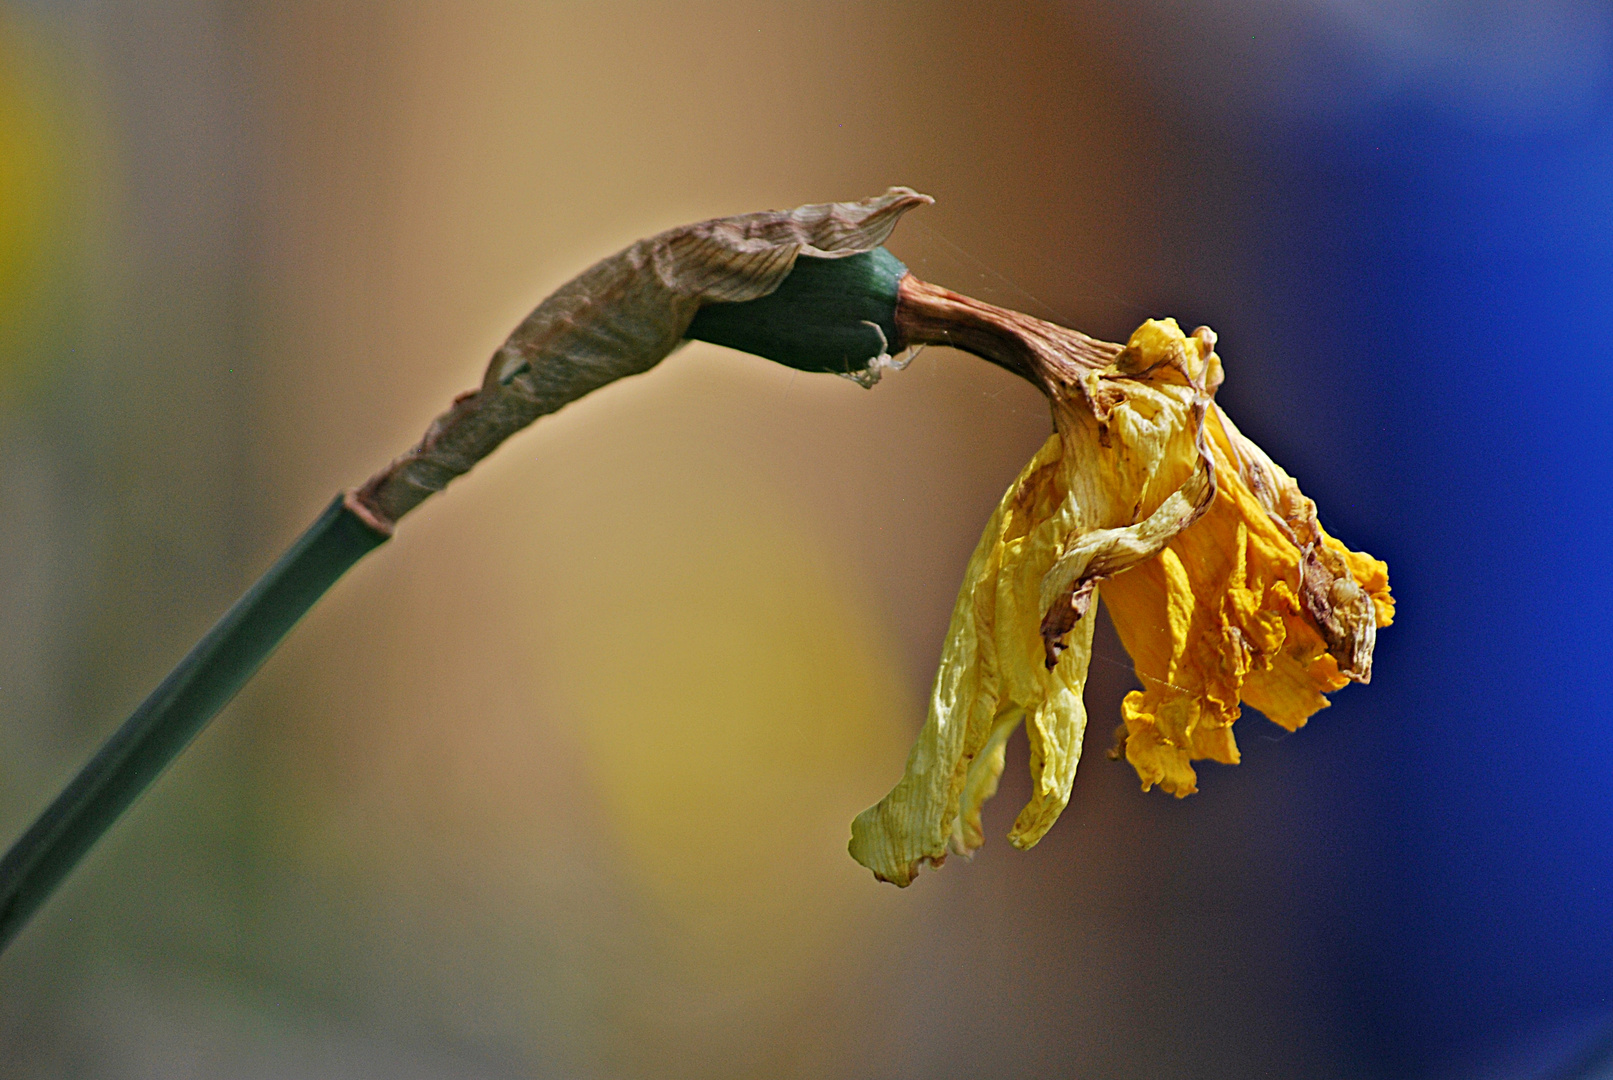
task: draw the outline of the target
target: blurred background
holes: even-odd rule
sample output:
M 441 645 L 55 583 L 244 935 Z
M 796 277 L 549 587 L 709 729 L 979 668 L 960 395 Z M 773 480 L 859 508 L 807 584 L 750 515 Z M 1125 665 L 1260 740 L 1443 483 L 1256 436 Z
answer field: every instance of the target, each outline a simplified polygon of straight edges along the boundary
M 353 570 L 0 960 L 0 1075 L 7 1077 L 1557 1077 L 1602 1075 L 1613 1012 L 1612 429 L 1613 17 L 1601 2 L 1306 0 L 869 4 L 0 0 L 0 829 L 8 843 L 188 646 L 329 500 L 408 446 L 543 294 L 632 239 L 697 218 L 917 187 L 939 201 L 904 220 L 890 245 L 921 277 L 1118 340 L 1156 314 L 1220 331 L 1227 411 L 1316 497 L 1331 532 L 1389 562 L 1401 616 L 1380 638 L 1375 675 L 1291 737 L 1253 714 L 1238 723 L 1243 765 L 1200 768 L 1202 793 L 1177 803 L 1104 758 L 1131 668 L 1104 622 L 1086 700 L 1094 718 L 1072 804 L 1044 843 L 1022 855 L 1001 839 L 1028 788 L 1017 744 L 980 855 L 895 891 L 844 854 L 850 819 L 894 784 L 919 720 L 960 573 L 991 507 L 1050 426 L 1034 391 L 973 358 L 934 348 L 871 391 L 698 344 L 541 422 L 407 521 L 396 540 Z

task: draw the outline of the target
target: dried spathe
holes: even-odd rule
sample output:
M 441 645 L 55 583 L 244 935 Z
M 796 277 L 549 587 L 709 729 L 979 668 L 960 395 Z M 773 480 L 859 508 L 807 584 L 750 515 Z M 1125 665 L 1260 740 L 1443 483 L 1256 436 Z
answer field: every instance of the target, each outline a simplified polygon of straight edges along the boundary
M 620 378 L 648 371 L 677 347 L 702 304 L 743 302 L 769 295 L 787 278 L 800 255 L 833 260 L 867 252 L 881 245 L 907 210 L 934 200 L 904 187 L 891 187 L 883 195 L 858 202 L 811 204 L 788 211 L 765 211 L 684 225 L 639 241 L 593 266 L 548 297 L 518 326 L 492 358 L 480 387 L 461 395 L 431 426 L 418 444 L 359 489 L 349 504 L 384 530 L 534 420 Z
M 950 850 L 967 855 L 982 844 L 980 806 L 997 791 L 1007 738 L 1022 724 L 1029 741 L 1032 794 L 1008 836 L 1015 847 L 1030 848 L 1046 833 L 1068 801 L 1087 723 L 1082 697 L 1092 646 L 1092 602 L 1102 596 L 1144 686 L 1125 700 L 1119 748 L 1143 781 L 1184 797 L 1196 789 L 1192 760 L 1238 761 L 1231 728 L 1244 701 L 1291 730 L 1328 703 L 1322 694 L 1368 678 L 1375 631 L 1393 617 L 1384 563 L 1348 550 L 1324 532 L 1293 479 L 1239 433 L 1212 399 L 1222 375 L 1212 333 L 1183 334 L 1172 320 L 1148 321 L 1117 354 L 1072 356 L 1041 331 L 1029 336 L 1027 375 L 1050 392 L 1055 431 L 1004 495 L 970 561 L 952 617 L 926 720 L 896 789 L 854 821 L 850 853 L 882 879 L 906 886 L 922 863 L 939 864 Z

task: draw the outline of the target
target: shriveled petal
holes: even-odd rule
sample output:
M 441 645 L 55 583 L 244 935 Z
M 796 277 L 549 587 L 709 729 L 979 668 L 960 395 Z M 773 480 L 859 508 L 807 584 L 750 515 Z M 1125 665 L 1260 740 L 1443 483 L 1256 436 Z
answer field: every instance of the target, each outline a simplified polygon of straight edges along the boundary
M 1020 848 L 1032 847 L 1056 820 L 1068 800 L 1079 760 L 1087 718 L 1082 696 L 1089 666 L 1093 622 L 1089 619 L 1075 625 L 1068 645 L 1051 665 L 1047 661 L 1047 645 L 1041 631 L 1043 584 L 1072 531 L 1079 529 L 1094 509 L 1069 490 L 1070 464 L 1065 437 L 1056 435 L 1064 449 L 1058 462 L 1064 497 L 1057 505 L 1035 507 L 1026 524 L 1034 523 L 1023 536 L 1006 538 L 998 584 L 998 618 L 996 627 L 1003 697 L 1023 711 L 1030 752 L 1031 796 L 1010 833 L 1010 841 Z
M 1319 523 L 1314 502 L 1303 495 L 1294 479 L 1240 432 L 1218 405 L 1215 410 L 1222 448 L 1237 463 L 1238 475 L 1264 509 L 1285 527 L 1290 539 L 1306 551 L 1315 564 L 1306 576 L 1306 585 L 1317 598 L 1306 603 L 1325 635 L 1331 633 L 1330 646 L 1347 675 L 1361 682 L 1370 681 L 1370 656 L 1376 635 L 1370 631 L 1392 624 L 1394 605 L 1389 591 L 1386 564 L 1363 553 L 1353 551 L 1326 533 Z M 1329 618 L 1334 609 L 1342 612 L 1338 619 Z
M 984 803 L 996 794 L 1005 765 L 1007 743 L 1012 734 L 1025 721 L 1022 710 L 1009 710 L 995 725 L 985 746 L 969 766 L 959 801 L 959 812 L 953 826 L 950 848 L 955 853 L 969 857 L 984 841 L 981 813 Z
M 1244 701 L 1291 731 L 1328 703 L 1325 694 L 1368 676 L 1376 625 L 1392 613 L 1383 563 L 1348 551 L 1320 530 L 1313 507 L 1290 477 L 1238 434 L 1217 408 L 1207 427 L 1221 485 L 1216 498 L 1200 520 L 1174 538 L 1159 558 L 1107 581 L 1102 594 L 1144 686 L 1123 703 L 1124 752 L 1146 788 L 1156 784 L 1180 798 L 1197 790 L 1191 760 L 1208 759 L 1235 764 L 1239 755 L 1231 730 Z
M 1053 666 L 1065 636 L 1086 613 L 1096 582 L 1156 557 L 1169 541 L 1201 515 L 1215 495 L 1214 471 L 1208 461 L 1141 523 L 1121 528 L 1098 529 L 1074 537 L 1066 546 L 1064 553 L 1043 578 L 1041 590 L 1041 630 L 1049 666 Z
M 884 799 L 855 818 L 849 849 L 854 858 L 881 879 L 905 887 L 923 863 L 943 863 L 973 763 L 987 748 L 1001 721 L 1019 712 L 1003 691 L 1005 665 L 1011 680 L 1018 680 L 1030 666 L 1023 659 L 1003 658 L 999 636 L 999 583 L 1005 561 L 1025 557 L 1024 537 L 1048 518 L 1063 499 L 1060 438 L 1051 436 L 1009 489 L 992 516 L 970 560 L 952 617 L 926 720 L 909 755 L 903 778 Z M 988 761 L 971 790 L 973 820 L 978 824 L 979 803 L 994 792 L 997 775 Z M 970 850 L 966 830 L 960 833 L 964 850 Z
M 1095 619 L 1083 619 L 1071 632 L 1069 645 L 1060 656 L 1053 670 L 1046 673 L 1048 686 L 1041 704 L 1026 718 L 1032 785 L 1032 796 L 1017 817 L 1007 839 L 1022 851 L 1034 846 L 1054 824 L 1069 801 L 1083 743 L 1087 719 L 1083 693 L 1089 667 Z

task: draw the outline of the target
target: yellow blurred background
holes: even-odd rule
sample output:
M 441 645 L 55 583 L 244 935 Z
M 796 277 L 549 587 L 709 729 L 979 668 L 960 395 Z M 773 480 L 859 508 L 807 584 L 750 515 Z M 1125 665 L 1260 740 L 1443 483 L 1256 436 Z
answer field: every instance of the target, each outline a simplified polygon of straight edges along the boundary
M 696 343 L 652 370 L 548 417 L 423 509 L 328 596 L 254 682 L 95 853 L 0 963 L 0 1074 L 8 1076 L 556 1076 L 601 1077 L 1337 1075 L 1336 1044 L 1288 949 L 1289 853 L 1257 823 L 1283 815 L 1280 759 L 1245 764 L 1249 782 L 1175 805 L 1103 758 L 1130 666 L 1105 625 L 1087 697 L 1094 719 L 1074 802 L 1040 849 L 1020 855 L 1000 839 L 1025 793 L 1021 746 L 988 820 L 988 847 L 901 892 L 876 883 L 844 853 L 850 819 L 894 783 L 918 722 L 962 566 L 994 501 L 1049 429 L 1037 394 L 984 362 L 935 348 L 871 391 Z M 1136 58 L 1138 29 L 1111 4 L 203 3 L 0 6 L 0 767 L 0 822 L 12 836 L 227 604 L 324 505 L 412 442 L 532 305 L 583 267 L 640 236 L 703 217 L 871 195 L 904 183 L 938 198 L 901 225 L 890 246 L 922 277 L 1117 339 L 1150 314 L 1197 319 L 1238 286 L 1236 261 L 1209 257 L 1240 223 L 1204 191 L 1245 182 L 1234 135 L 1205 128 Z

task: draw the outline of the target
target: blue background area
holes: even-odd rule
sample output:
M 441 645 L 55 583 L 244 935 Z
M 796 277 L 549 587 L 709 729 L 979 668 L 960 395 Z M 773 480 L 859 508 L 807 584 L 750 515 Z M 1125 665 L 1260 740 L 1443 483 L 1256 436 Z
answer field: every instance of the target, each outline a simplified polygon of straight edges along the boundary
M 1380 638 L 1372 693 L 1344 692 L 1324 723 L 1288 745 L 1323 779 L 1318 810 L 1334 818 L 1338 847 L 1316 852 L 1318 861 L 1344 860 L 1345 893 L 1317 913 L 1316 930 L 1344 1012 L 1371 1055 L 1404 1076 L 1613 1004 L 1613 765 L 1610 511 L 1613 507 L 1613 335 L 1613 131 L 1606 97 L 1577 122 L 1534 131 L 1500 131 L 1449 111 L 1409 103 L 1362 118 L 1271 130 L 1264 149 L 1277 202 L 1260 259 L 1262 318 L 1250 318 L 1245 343 L 1269 393 L 1290 397 L 1283 429 L 1250 431 L 1302 479 L 1333 531 L 1389 562 L 1401 616 Z

